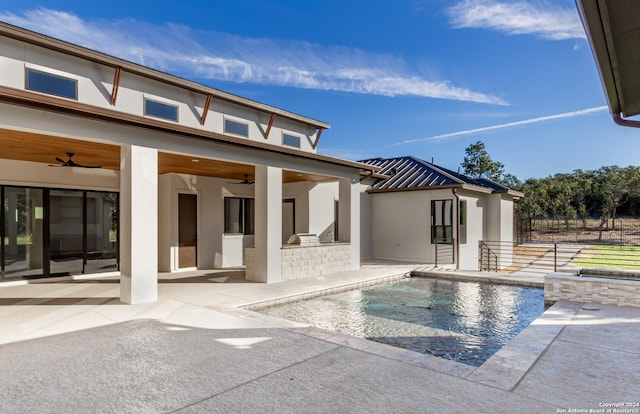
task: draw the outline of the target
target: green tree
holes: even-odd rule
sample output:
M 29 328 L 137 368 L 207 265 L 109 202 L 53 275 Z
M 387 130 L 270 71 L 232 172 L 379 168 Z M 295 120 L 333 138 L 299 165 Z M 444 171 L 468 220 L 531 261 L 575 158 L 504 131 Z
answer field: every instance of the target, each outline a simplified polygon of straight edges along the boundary
M 502 163 L 492 160 L 485 148 L 484 142 L 478 141 L 477 142 L 468 146 L 465 150 L 465 154 L 464 159 L 461 165 L 465 174 L 475 178 L 487 178 L 499 182 L 504 177 L 504 166 Z

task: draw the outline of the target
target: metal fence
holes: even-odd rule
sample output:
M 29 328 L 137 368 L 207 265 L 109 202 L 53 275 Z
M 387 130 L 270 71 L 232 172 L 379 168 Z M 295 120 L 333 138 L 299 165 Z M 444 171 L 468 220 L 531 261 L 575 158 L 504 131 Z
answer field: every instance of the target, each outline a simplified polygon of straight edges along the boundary
M 598 268 L 640 270 L 640 246 L 624 246 L 554 243 L 515 243 L 484 241 L 479 241 L 479 269 L 486 271 L 496 271 L 508 273 L 535 273 L 544 274 L 552 272 L 565 272 L 576 273 L 579 269 Z
M 572 219 L 568 220 L 543 218 L 516 218 L 515 223 L 515 240 L 519 243 L 529 243 L 533 242 L 540 243 L 574 243 L 640 246 L 640 218 L 634 217 L 625 217 L 623 218 L 609 219 L 600 229 L 600 219 Z

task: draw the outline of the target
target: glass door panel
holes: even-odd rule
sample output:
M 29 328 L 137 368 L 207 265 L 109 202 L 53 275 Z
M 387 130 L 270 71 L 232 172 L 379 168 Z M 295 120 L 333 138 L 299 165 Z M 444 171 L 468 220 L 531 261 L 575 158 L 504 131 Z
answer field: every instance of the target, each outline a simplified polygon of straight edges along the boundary
M 71 190 L 50 190 L 49 202 L 50 206 L 49 250 L 50 258 L 50 275 L 53 276 L 81 274 L 83 270 L 83 192 Z
M 87 203 L 86 207 L 87 225 L 87 262 L 85 266 L 85 273 L 95 273 L 113 271 L 117 271 L 117 253 L 118 245 L 117 241 L 118 219 L 118 202 L 117 193 L 91 192 L 87 192 Z
M 43 196 L 43 191 L 39 189 L 12 187 L 5 187 L 3 203 L 4 215 L 4 232 L 3 236 L 4 250 L 4 278 L 19 278 L 27 276 L 43 276 L 43 223 L 44 219 Z

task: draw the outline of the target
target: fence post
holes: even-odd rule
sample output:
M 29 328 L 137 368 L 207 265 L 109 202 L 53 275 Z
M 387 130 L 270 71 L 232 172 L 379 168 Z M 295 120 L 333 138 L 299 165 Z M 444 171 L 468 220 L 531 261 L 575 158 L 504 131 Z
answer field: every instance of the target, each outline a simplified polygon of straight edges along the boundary
M 557 243 L 554 243 L 554 272 L 557 272 Z

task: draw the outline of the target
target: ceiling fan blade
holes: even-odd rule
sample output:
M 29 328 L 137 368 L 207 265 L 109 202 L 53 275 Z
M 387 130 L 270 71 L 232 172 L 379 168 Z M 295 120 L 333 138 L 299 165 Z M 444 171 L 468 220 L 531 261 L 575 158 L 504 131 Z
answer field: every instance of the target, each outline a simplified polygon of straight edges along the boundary
M 245 185 L 250 184 L 254 184 L 254 181 L 249 180 L 249 175 L 247 174 L 243 174 L 244 178 L 242 181 L 234 182 L 227 182 L 230 184 L 243 184 Z
M 57 159 L 55 160 L 61 163 L 60 165 L 51 165 L 50 163 L 50 166 L 62 167 L 68 167 L 89 168 L 102 168 L 102 166 L 83 165 L 78 163 L 74 162 L 72 158 L 75 154 L 70 152 L 67 152 L 68 160 L 64 160 L 58 157 L 54 158 Z

